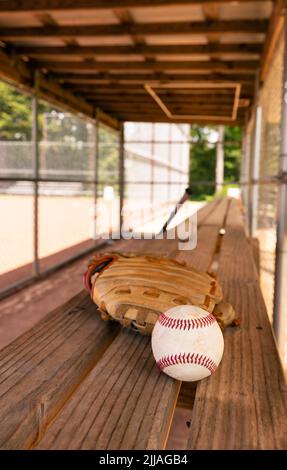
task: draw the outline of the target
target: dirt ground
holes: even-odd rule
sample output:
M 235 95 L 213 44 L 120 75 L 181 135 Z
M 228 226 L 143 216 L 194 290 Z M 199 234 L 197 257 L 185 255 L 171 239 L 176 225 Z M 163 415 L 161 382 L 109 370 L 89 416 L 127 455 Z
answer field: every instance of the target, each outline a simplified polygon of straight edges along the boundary
M 39 197 L 39 256 L 42 258 L 62 250 L 92 237 L 93 233 L 93 197 L 67 197 L 55 196 L 47 197 Z M 0 275 L 6 272 L 32 262 L 33 256 L 33 197 L 24 195 L 17 196 L 7 195 L 0 195 L 0 218 L 1 222 L 0 239 Z
M 91 255 L 89 255 L 60 270 L 46 279 L 38 282 L 8 297 L 0 302 L 0 349 L 33 326 L 48 313 L 63 303 L 67 301 L 83 289 L 82 276 L 86 269 L 87 263 Z

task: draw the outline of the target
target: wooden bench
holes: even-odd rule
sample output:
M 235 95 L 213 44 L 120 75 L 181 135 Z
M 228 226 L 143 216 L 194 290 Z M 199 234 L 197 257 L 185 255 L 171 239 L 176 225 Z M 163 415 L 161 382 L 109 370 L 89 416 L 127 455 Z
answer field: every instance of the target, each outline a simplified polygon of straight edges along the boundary
M 0 448 L 6 449 L 161 449 L 165 447 L 171 426 L 181 387 L 180 383 L 159 372 L 152 356 L 149 338 L 121 328 L 117 324 L 101 320 L 87 294 L 83 292 L 51 314 L 0 352 Z M 227 300 L 232 302 L 241 317 L 241 327 L 225 331 L 225 353 L 221 364 L 215 375 L 197 384 L 188 439 L 188 449 L 281 449 L 287 447 L 287 412 L 284 376 L 259 286 L 257 272 L 250 245 L 246 237 L 238 204 L 235 200 L 218 199 L 205 206 L 198 214 L 198 245 L 193 251 L 178 251 L 178 240 L 142 240 L 118 241 L 116 250 L 160 253 L 186 262 L 202 270 L 215 269 Z M 219 234 L 221 228 L 225 228 L 225 235 Z

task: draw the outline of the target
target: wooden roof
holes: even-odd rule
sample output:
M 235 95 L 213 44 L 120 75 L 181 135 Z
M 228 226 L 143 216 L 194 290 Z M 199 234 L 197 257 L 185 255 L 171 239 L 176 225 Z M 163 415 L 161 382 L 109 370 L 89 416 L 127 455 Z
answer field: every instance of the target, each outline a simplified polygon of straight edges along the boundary
M 223 0 L 216 2 L 201 0 L 82 0 L 26 0 L 21 2 L 14 0 L 1 0 L 0 5 L 0 74 L 26 86 L 35 85 L 35 71 L 37 71 L 37 86 L 40 93 L 54 98 L 92 117 L 97 107 L 118 120 L 183 122 L 242 123 L 254 97 L 255 83 L 259 70 L 262 81 L 272 53 L 274 42 L 283 23 L 282 14 L 284 1 L 272 1 Z

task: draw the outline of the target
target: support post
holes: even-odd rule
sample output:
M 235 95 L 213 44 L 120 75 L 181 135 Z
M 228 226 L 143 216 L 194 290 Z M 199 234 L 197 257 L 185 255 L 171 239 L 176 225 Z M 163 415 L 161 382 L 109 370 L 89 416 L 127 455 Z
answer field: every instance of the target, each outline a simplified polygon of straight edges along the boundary
M 96 118 L 93 129 L 94 152 L 94 168 L 93 166 L 94 174 L 93 180 L 94 198 L 94 218 L 93 225 L 94 235 L 95 245 L 97 242 L 97 190 L 98 178 L 99 156 L 99 123 L 98 114 L 96 111 Z
M 259 105 L 256 109 L 255 132 L 254 139 L 253 167 L 252 174 L 251 199 L 250 204 L 250 228 L 251 236 L 254 237 L 257 229 L 257 222 L 258 200 L 258 185 L 257 181 L 259 178 L 260 163 L 261 143 L 262 114 L 262 107 Z
M 216 147 L 216 193 L 218 193 L 222 191 L 224 179 L 224 125 L 220 125 L 218 128 L 218 141 Z
M 124 124 L 122 121 L 120 124 L 120 129 L 119 152 L 119 222 L 120 238 L 122 237 L 123 217 L 123 210 L 124 204 L 125 190 L 124 157 L 125 153 L 124 130 Z
M 151 172 L 150 199 L 150 205 L 151 203 L 150 211 L 150 215 L 153 222 L 154 220 L 154 213 L 155 209 L 154 196 L 154 167 L 155 147 L 155 138 L 156 140 L 155 131 L 155 122 L 150 125 L 152 126 L 151 131 L 152 132 L 151 139 L 152 137 L 151 144 Z
M 251 143 L 250 134 L 247 130 L 247 126 L 245 126 L 243 130 L 242 142 L 241 155 L 241 171 L 240 175 L 241 189 L 241 194 L 242 202 L 246 210 L 249 211 L 249 201 L 250 169 L 250 155 Z M 249 222 L 248 212 L 247 213 L 247 219 L 246 221 L 248 225 L 248 233 L 250 233 L 250 229 Z
M 171 188 L 172 182 L 171 175 L 172 155 L 172 124 L 169 123 L 168 126 L 169 126 L 168 133 L 168 202 L 172 201 L 171 200 L 171 192 L 172 194 Z
M 287 183 L 286 179 L 287 167 L 287 16 L 285 12 L 284 37 L 285 42 L 284 59 L 283 84 L 282 96 L 281 127 L 280 162 L 280 173 L 282 177 L 278 190 L 277 219 L 277 238 L 276 249 L 275 272 L 275 279 L 274 304 L 273 325 L 279 349 L 282 355 L 286 355 L 285 343 L 286 339 L 287 317 Z
M 39 274 L 39 264 L 38 241 L 39 232 L 38 228 L 39 224 L 38 209 L 38 195 L 39 163 L 39 153 L 38 130 L 38 98 L 35 90 L 32 96 L 32 146 L 33 160 L 34 192 L 34 216 L 33 239 L 33 275 L 37 277 Z
M 246 166 L 247 155 L 246 136 L 246 128 L 244 128 L 242 134 L 241 156 L 240 165 L 240 185 L 241 197 L 242 201 L 246 206 L 246 195 L 245 191 L 246 187 L 245 185 L 247 181 Z

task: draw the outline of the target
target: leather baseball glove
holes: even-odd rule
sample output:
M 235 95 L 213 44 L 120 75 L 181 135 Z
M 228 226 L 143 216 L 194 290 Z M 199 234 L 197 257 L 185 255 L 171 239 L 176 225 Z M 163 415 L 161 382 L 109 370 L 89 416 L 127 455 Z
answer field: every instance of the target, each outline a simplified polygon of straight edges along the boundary
M 160 313 L 179 305 L 193 304 L 201 307 L 214 315 L 221 327 L 237 324 L 233 307 L 224 301 L 221 288 L 216 279 L 207 273 L 197 271 L 195 268 L 187 266 L 177 261 L 151 255 L 138 255 L 111 253 L 98 253 L 90 262 L 87 271 L 84 276 L 84 283 L 86 288 L 90 293 L 92 299 L 99 309 L 103 319 L 113 319 L 125 326 L 133 328 L 144 334 L 150 335 Z

